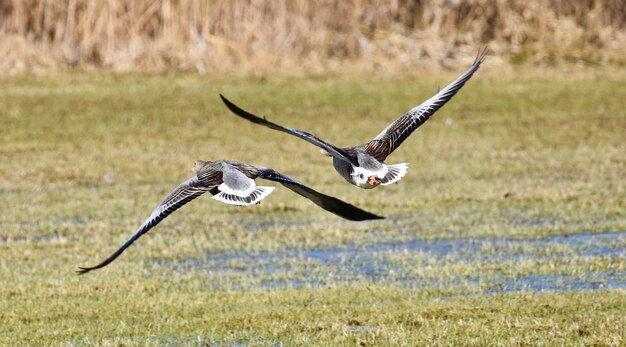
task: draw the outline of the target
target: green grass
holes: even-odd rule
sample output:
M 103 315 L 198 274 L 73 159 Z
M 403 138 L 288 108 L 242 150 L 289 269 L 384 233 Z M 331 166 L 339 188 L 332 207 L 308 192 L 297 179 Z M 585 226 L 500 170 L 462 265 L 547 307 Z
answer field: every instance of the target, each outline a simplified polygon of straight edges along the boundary
M 275 260 L 282 271 L 246 271 L 255 265 L 239 256 L 330 247 L 367 246 L 422 240 L 492 239 L 533 240 L 556 235 L 626 231 L 625 71 L 567 76 L 517 73 L 500 77 L 487 68 L 479 72 L 454 99 L 409 138 L 387 161 L 391 163 L 409 162 L 409 172 L 398 185 L 366 191 L 346 184 L 312 145 L 233 117 L 219 101 L 219 92 L 241 106 L 282 124 L 306 130 L 342 147 L 368 141 L 395 118 L 456 77 L 452 74 L 388 79 L 376 77 L 332 77 L 312 79 L 224 80 L 182 75 L 155 76 L 73 75 L 3 80 L 0 93 L 0 345 L 192 345 L 228 343 L 256 345 L 343 344 L 387 345 L 462 344 L 491 345 L 581 344 L 619 345 L 625 343 L 624 289 L 508 293 L 498 290 L 503 278 L 513 281 L 530 276 L 609 274 L 624 283 L 625 256 L 582 255 L 582 245 L 511 243 L 500 247 L 484 246 L 477 255 L 486 259 L 472 263 L 451 258 L 438 258 L 425 251 L 373 254 L 374 260 L 414 278 L 409 285 L 388 281 L 360 277 L 346 283 L 340 280 L 294 288 L 263 285 L 269 281 L 323 279 L 339 270 L 291 256 Z M 348 223 L 280 187 L 259 206 L 236 208 L 202 197 L 166 219 L 107 268 L 78 278 L 73 271 L 80 265 L 94 265 L 116 249 L 174 186 L 190 176 L 194 160 L 234 159 L 274 168 L 315 188 L 387 217 L 387 221 Z M 220 271 L 203 268 L 207 254 L 235 256 Z M 626 239 L 618 236 L 609 247 L 626 250 Z M 190 258 L 200 260 L 199 265 L 176 267 Z M 496 257 L 530 253 L 522 260 Z

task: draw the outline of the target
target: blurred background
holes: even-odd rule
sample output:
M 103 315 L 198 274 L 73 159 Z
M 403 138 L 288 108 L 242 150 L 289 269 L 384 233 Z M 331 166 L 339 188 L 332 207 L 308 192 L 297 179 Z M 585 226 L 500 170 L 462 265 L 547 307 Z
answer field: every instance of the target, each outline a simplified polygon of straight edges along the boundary
M 490 58 L 490 64 L 548 64 L 615 65 L 623 67 L 626 60 L 626 4 L 624 0 L 540 0 L 518 1 L 486 0 L 322 0 L 315 1 L 196 0 L 2 0 L 0 4 L 0 69 L 4 75 L 27 71 L 36 73 L 69 68 L 148 72 L 187 71 L 203 74 L 252 75 L 272 74 L 303 75 L 356 71 L 379 72 L 383 74 L 400 73 L 411 67 L 452 68 L 461 60 L 465 63 L 474 57 L 479 46 L 487 45 L 497 58 Z

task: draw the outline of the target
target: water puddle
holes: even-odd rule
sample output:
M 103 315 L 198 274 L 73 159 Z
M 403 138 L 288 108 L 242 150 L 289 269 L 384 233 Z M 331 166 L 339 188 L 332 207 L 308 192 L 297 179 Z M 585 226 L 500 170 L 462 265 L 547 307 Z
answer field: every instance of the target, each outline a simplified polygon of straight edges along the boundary
M 7 238 L 0 238 L 0 246 L 19 243 L 44 244 L 50 244 L 67 243 L 67 237 L 58 235 L 47 235 L 45 236 L 35 236 L 27 237 L 23 236 Z
M 149 338 L 151 342 L 155 342 L 164 346 L 187 346 L 192 345 L 212 347 L 238 347 L 261 346 L 281 347 L 285 345 L 281 342 L 268 340 L 236 340 L 232 341 L 210 340 L 205 340 L 199 337 L 186 339 L 182 339 L 169 335 L 164 335 L 162 336 L 150 336 Z
M 175 271 L 202 271 L 210 277 L 210 290 L 237 290 L 312 287 L 361 283 L 387 284 L 413 288 L 460 289 L 470 292 L 493 293 L 588 290 L 606 288 L 626 288 L 626 270 L 619 266 L 618 270 L 586 272 L 574 271 L 571 262 L 586 260 L 604 262 L 626 258 L 626 232 L 606 232 L 559 235 L 533 239 L 493 238 L 461 238 L 441 240 L 414 240 L 406 242 L 371 244 L 364 246 L 350 245 L 313 249 L 291 249 L 275 252 L 261 252 L 257 253 L 235 252 L 208 254 L 202 259 L 187 259 L 172 261 L 157 261 L 157 264 L 171 268 Z M 516 265 L 530 262 L 556 264 L 552 270 L 516 271 Z M 430 268 L 442 268 L 442 273 L 430 274 L 421 270 Z M 492 271 L 482 271 L 488 267 Z

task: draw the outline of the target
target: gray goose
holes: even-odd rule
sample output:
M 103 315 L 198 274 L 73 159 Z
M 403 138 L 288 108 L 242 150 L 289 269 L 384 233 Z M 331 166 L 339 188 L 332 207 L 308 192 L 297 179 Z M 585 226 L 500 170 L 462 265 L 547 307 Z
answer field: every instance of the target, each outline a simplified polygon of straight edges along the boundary
M 113 261 L 119 256 L 134 242 L 140 237 L 158 224 L 170 214 L 194 199 L 207 192 L 211 193 L 214 199 L 227 204 L 236 205 L 251 205 L 259 203 L 273 191 L 274 187 L 256 186 L 255 181 L 256 177 L 277 182 L 289 189 L 310 200 L 322 208 L 343 218 L 354 221 L 370 220 L 384 218 L 368 212 L 335 198 L 318 192 L 270 168 L 259 167 L 232 160 L 207 161 L 199 160 L 194 163 L 193 171 L 197 174 L 178 186 L 165 198 L 145 221 L 121 247 L 98 265 L 91 267 L 80 267 L 77 273 L 82 274 L 104 267 Z
M 293 135 L 321 148 L 322 154 L 332 157 L 335 170 L 348 182 L 361 188 L 369 189 L 398 182 L 407 172 L 408 167 L 406 163 L 388 165 L 384 161 L 405 139 L 457 93 L 479 68 L 486 56 L 487 50 L 479 51 L 473 65 L 463 74 L 443 89 L 439 90 L 435 95 L 407 112 L 398 118 L 373 139 L 367 143 L 352 147 L 341 148 L 322 140 L 311 134 L 297 129 L 285 127 L 254 115 L 237 106 L 220 94 L 221 99 L 235 115 L 261 125 Z

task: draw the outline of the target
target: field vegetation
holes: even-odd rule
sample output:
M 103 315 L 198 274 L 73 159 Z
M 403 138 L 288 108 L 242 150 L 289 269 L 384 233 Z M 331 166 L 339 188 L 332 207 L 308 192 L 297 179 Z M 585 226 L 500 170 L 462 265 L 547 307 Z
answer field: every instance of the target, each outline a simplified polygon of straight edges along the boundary
M 413 1 L 364 0 L 331 1 L 171 0 L 160 1 L 140 0 L 91 1 L 87 0 L 7 0 L 0 3 L 0 70 L 10 73 L 25 71 L 43 73 L 58 69 L 105 69 L 119 71 L 194 71 L 202 74 L 245 75 L 315 75 L 348 70 L 401 74 L 407 70 L 422 66 L 452 69 L 474 57 L 478 46 L 487 45 L 496 55 L 491 64 L 553 64 L 570 63 L 594 66 L 608 64 L 623 66 L 626 55 L 626 21 L 624 0 L 587 0 L 573 1 L 551 0 L 511 1 L 487 0 L 435 0 Z
M 0 84 L 0 322 L 0 345 L 175 345 L 450 345 L 624 345 L 625 328 L 626 246 L 626 212 L 625 78 L 623 70 L 596 70 L 575 74 L 520 72 L 503 75 L 487 63 L 456 97 L 423 126 L 387 160 L 392 163 L 409 162 L 409 173 L 398 185 L 366 191 L 348 185 L 332 171 L 329 160 L 307 143 L 233 117 L 220 102 L 218 93 L 279 123 L 311 131 L 338 145 L 353 145 L 370 139 L 396 117 L 429 96 L 459 73 L 407 75 L 394 78 L 339 76 L 304 79 L 280 78 L 223 78 L 173 74 L 155 76 L 67 73 L 44 77 L 15 77 Z M 170 216 L 107 268 L 80 277 L 73 272 L 81 265 L 94 265 L 118 247 L 176 184 L 189 177 L 194 160 L 228 158 L 272 167 L 315 188 L 387 217 L 384 221 L 353 223 L 344 221 L 280 187 L 259 206 L 236 208 L 202 197 Z

